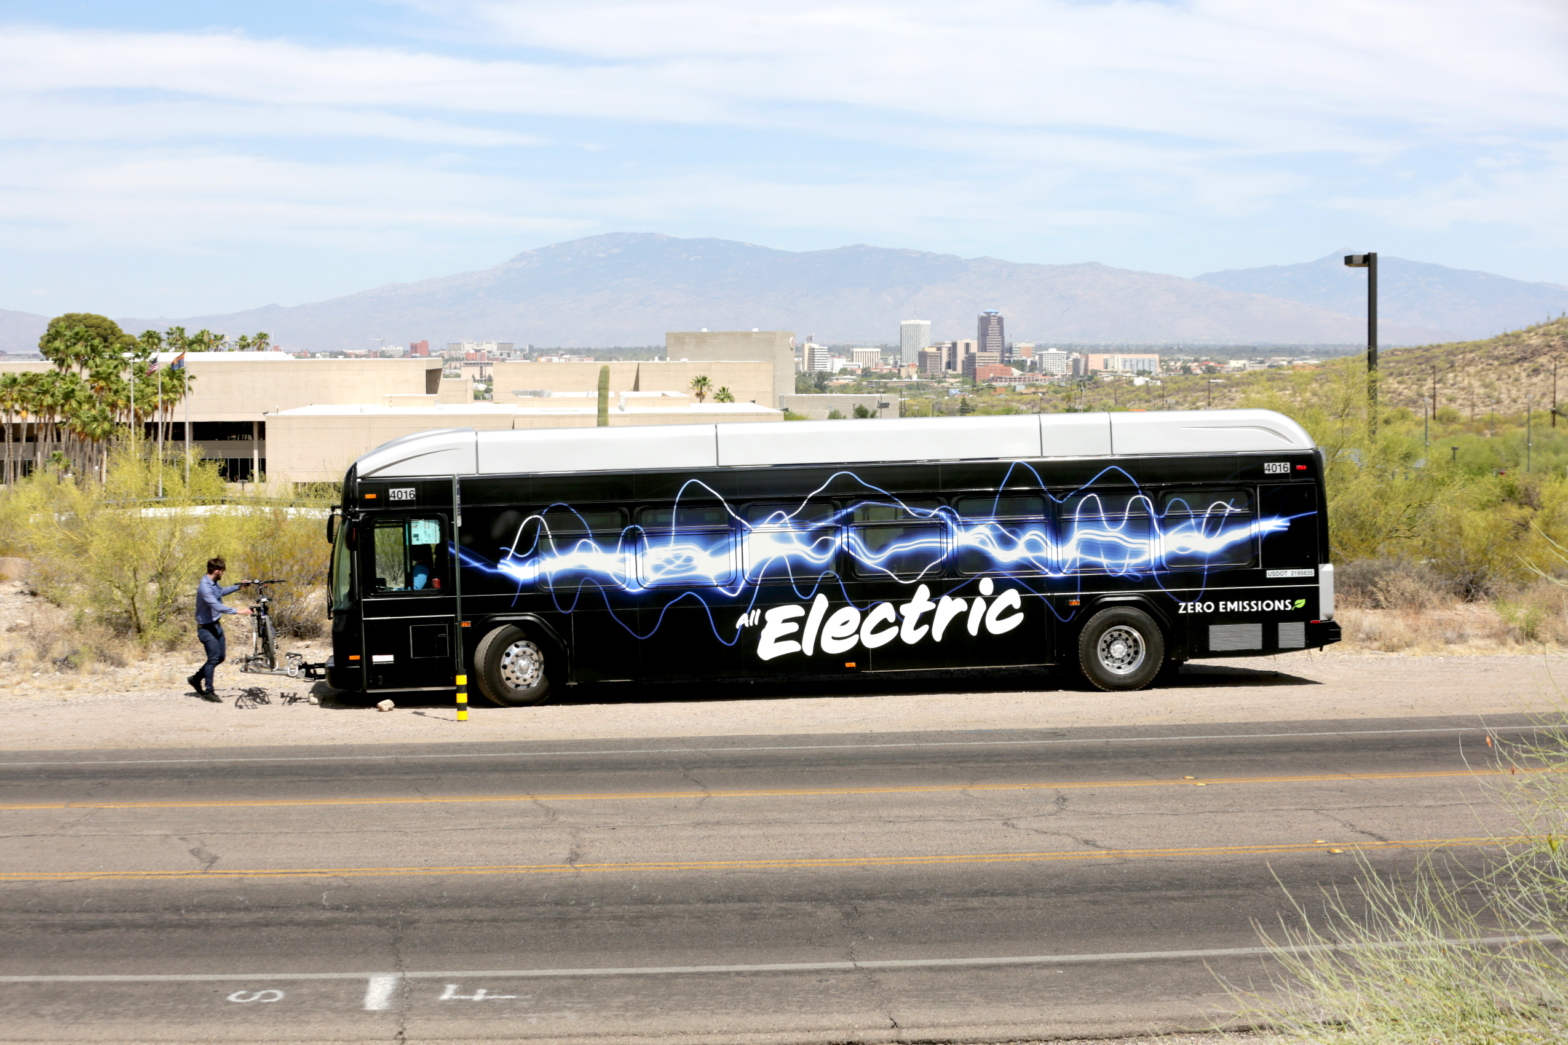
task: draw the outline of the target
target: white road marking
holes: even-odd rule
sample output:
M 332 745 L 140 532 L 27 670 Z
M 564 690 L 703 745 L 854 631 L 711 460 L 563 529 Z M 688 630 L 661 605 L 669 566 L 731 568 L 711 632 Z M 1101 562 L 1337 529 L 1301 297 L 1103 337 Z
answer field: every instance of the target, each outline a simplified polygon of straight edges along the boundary
M 399 983 L 399 976 L 395 974 L 369 974 L 363 1007 L 366 1011 L 383 1011 L 390 1008 L 393 995 Z M 350 978 L 346 975 L 319 974 L 309 978 Z
M 280 1001 L 286 996 L 284 992 L 273 988 L 259 991 L 237 991 L 227 996 L 227 1001 L 239 1003 L 251 1003 L 255 1002 L 268 1003 Z
M 492 752 L 457 752 L 441 754 L 410 754 L 141 759 L 0 762 L 0 769 L 29 767 L 95 765 L 214 764 L 240 763 L 386 761 L 427 759 L 522 758 L 594 755 L 691 754 L 715 755 L 770 752 L 1049 745 L 1141 743 L 1156 742 L 1266 739 L 1442 733 L 1487 733 L 1494 734 L 1531 732 L 1550 727 L 1538 726 L 1488 727 L 1479 725 L 1467 727 L 1448 727 L 1237 734 L 1130 737 L 1041 738 L 1035 739 L 976 741 L 917 741 L 913 742 L 668 748 Z
M 449 981 L 527 978 L 694 975 L 773 972 L 782 973 L 1027 965 L 1060 965 L 1262 956 L 1280 953 L 1302 954 L 1326 951 L 1398 948 L 1399 944 L 1345 945 L 1309 945 L 1284 948 L 1257 946 L 1180 950 L 960 958 L 937 958 L 718 965 L 547 969 L 413 971 L 393 974 L 360 972 L 296 973 L 36 975 L 0 976 L 0 984 L 51 983 L 170 983 L 251 980 L 295 981 L 368 979 L 365 1009 L 387 1009 L 399 980 L 438 980 Z M 1450 941 L 1476 946 L 1561 941 L 1555 933 L 1518 936 L 1493 936 Z

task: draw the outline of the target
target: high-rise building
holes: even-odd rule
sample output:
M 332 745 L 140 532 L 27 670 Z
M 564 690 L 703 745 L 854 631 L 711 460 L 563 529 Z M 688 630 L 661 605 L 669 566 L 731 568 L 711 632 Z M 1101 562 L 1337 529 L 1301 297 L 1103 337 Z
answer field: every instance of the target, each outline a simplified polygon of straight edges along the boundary
M 423 340 L 416 342 L 411 342 L 409 346 L 409 355 L 412 357 L 428 357 L 430 353 L 428 340 Z
M 881 349 L 874 347 L 861 347 L 852 349 L 852 360 L 864 370 L 876 368 L 881 365 Z
M 965 368 L 965 359 L 977 350 L 977 342 L 973 340 L 956 340 L 943 343 L 945 354 L 945 367 L 949 372 L 961 374 Z
M 929 320 L 915 320 L 902 320 L 900 334 L 901 364 L 906 366 L 918 364 L 920 351 L 930 347 L 931 324 Z
M 833 368 L 829 351 L 826 347 L 807 340 L 804 346 L 805 370 L 809 372 L 831 372 Z
M 1009 361 L 1010 355 L 1005 337 L 1003 317 L 997 310 L 987 310 L 978 316 L 977 351 L 995 353 L 1000 361 Z
M 919 354 L 918 364 L 920 373 L 924 376 L 941 377 L 944 371 L 945 353 L 939 348 L 922 350 Z

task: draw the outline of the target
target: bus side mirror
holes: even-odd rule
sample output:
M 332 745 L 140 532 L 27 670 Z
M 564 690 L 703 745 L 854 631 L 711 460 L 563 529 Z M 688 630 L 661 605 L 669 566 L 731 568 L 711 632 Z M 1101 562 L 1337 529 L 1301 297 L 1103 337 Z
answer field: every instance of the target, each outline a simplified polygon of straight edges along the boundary
M 326 521 L 326 537 L 327 543 L 331 544 L 335 542 L 336 533 L 339 516 L 334 510 L 328 517 Z

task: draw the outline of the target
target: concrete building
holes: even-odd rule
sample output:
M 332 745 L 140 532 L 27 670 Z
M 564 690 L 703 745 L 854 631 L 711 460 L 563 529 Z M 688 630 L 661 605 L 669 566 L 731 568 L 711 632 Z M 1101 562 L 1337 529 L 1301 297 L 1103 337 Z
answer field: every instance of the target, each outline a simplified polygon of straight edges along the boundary
M 928 320 L 911 319 L 902 321 L 900 328 L 900 361 L 903 366 L 917 365 L 920 351 L 929 348 L 931 344 L 930 333 L 932 323 Z
M 690 393 L 692 379 L 700 375 L 708 377 L 710 384 L 709 402 L 713 402 L 711 392 L 727 386 L 738 403 L 748 403 L 777 409 L 780 388 L 776 385 L 776 367 L 770 361 L 697 361 L 683 360 L 583 362 L 550 362 L 516 360 L 494 363 L 494 402 L 514 404 L 543 392 L 596 393 L 600 366 L 609 366 L 611 394 L 642 392 Z M 784 391 L 792 394 L 794 385 L 792 368 Z
M 1054 376 L 1067 376 L 1072 370 L 1072 355 L 1054 348 L 1050 348 L 1035 354 L 1034 359 L 1036 367 L 1041 373 Z
M 988 310 L 979 315 L 977 325 L 977 351 L 997 354 L 998 360 L 1007 361 L 1010 355 L 1005 336 L 1003 316 L 995 310 Z
M 669 360 L 710 361 L 760 361 L 773 365 L 773 399 L 762 404 L 776 409 L 780 407 L 779 395 L 793 392 L 795 367 L 795 335 L 789 331 L 672 331 L 666 333 L 666 353 Z
M 439 361 L 419 358 L 296 358 L 284 352 L 189 352 L 184 355 L 192 384 L 188 404 L 192 445 L 206 460 L 223 460 L 226 476 L 233 481 L 248 480 L 269 470 L 267 415 L 285 410 L 319 404 L 378 404 L 389 406 L 460 404 L 473 401 L 470 382 L 443 378 Z M 183 446 L 185 436 L 186 404 L 176 408 L 166 437 Z M 48 361 L 0 361 L 0 373 L 54 369 Z M 160 353 L 157 358 L 165 368 L 174 360 L 176 353 Z M 157 429 L 149 423 L 149 435 Z
M 945 374 L 945 359 L 944 352 L 939 348 L 922 350 L 919 354 L 918 366 L 920 374 L 927 377 L 940 378 Z
M 877 418 L 899 416 L 899 403 L 896 397 L 873 394 L 800 394 L 784 396 L 785 408 L 810 420 L 826 420 L 835 409 L 843 418 L 848 419 L 855 417 L 854 408 L 860 406 Z
M 1084 357 L 1084 372 L 1136 373 L 1157 375 L 1159 371 L 1159 355 L 1154 353 L 1087 353 Z
M 881 366 L 882 355 L 880 349 L 875 347 L 861 347 L 850 350 L 853 362 L 859 364 L 863 370 L 874 369 Z
M 830 351 L 826 348 L 809 341 L 803 347 L 803 368 L 805 372 L 831 372 L 832 367 Z

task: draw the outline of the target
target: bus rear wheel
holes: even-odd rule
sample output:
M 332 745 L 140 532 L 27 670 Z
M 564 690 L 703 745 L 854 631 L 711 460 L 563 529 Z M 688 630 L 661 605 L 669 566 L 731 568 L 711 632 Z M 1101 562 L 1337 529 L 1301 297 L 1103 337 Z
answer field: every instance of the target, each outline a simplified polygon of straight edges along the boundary
M 476 648 L 475 661 L 478 690 L 493 704 L 504 707 L 515 707 L 541 704 L 547 699 L 551 686 L 549 672 L 552 666 L 545 647 L 515 625 L 502 625 L 487 633 Z
M 1079 635 L 1079 666 L 1084 678 L 1093 686 L 1106 691 L 1127 691 L 1140 689 L 1150 684 L 1164 666 L 1165 650 L 1163 635 L 1158 625 L 1148 614 L 1134 607 L 1120 606 L 1098 611 L 1084 626 Z

